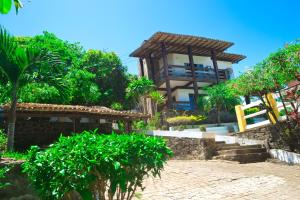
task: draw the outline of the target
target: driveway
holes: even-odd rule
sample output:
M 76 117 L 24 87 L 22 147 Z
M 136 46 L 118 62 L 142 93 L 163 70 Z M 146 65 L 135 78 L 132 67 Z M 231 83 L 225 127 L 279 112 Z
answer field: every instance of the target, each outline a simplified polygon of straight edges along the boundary
M 245 200 L 260 199 L 264 200 L 269 199 L 275 200 L 288 199 L 300 199 L 300 166 L 289 166 L 284 164 L 267 162 L 247 164 L 239 164 L 235 162 L 219 161 L 169 161 L 162 173 L 161 179 L 157 178 L 149 178 L 145 180 L 144 184 L 146 188 L 144 191 L 138 191 L 135 199 L 148 200 L 183 200 L 220 199 L 224 200 L 231 199 L 241 199 Z

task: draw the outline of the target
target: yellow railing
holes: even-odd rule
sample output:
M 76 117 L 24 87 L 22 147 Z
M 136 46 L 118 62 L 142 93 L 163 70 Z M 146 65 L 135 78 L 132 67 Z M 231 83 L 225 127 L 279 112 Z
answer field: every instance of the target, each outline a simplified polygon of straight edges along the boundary
M 276 121 L 271 113 L 267 113 L 267 111 L 265 110 L 258 111 L 258 112 L 247 115 L 245 115 L 245 110 L 250 108 L 258 106 L 262 103 L 261 101 L 257 101 L 247 105 L 239 105 L 235 106 L 235 108 L 238 124 L 240 133 L 241 132 L 243 132 L 249 129 L 258 127 L 272 123 L 273 124 L 277 123 L 276 122 Z M 271 103 L 268 106 L 272 108 L 278 120 L 280 117 L 278 107 L 278 106 L 275 99 L 274 100 L 273 94 L 269 93 L 264 98 L 266 103 L 268 104 Z M 266 113 L 268 114 L 271 121 L 267 120 L 253 124 L 249 125 L 247 125 L 247 120 L 245 120 L 251 118 L 264 114 Z

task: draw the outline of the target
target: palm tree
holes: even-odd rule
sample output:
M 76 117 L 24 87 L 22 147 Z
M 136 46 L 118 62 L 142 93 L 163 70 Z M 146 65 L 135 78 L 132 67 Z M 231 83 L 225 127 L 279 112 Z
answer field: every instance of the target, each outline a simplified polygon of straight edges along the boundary
M 9 13 L 12 7 L 12 4 L 14 4 L 16 11 L 17 14 L 18 12 L 18 10 L 23 7 L 22 1 L 20 0 L 0 0 L 0 13 L 5 14 Z
M 126 94 L 127 98 L 130 98 L 134 103 L 137 109 L 145 113 L 146 113 L 146 95 L 147 95 L 154 90 L 154 86 L 155 87 L 152 81 L 144 77 L 140 77 L 142 78 L 132 80 L 129 84 L 126 90 Z
M 24 79 L 24 75 L 27 69 L 38 65 L 46 61 L 56 65 L 59 61 L 53 57 L 50 53 L 43 51 L 38 51 L 34 49 L 30 48 L 22 48 L 18 47 L 18 44 L 14 37 L 9 34 L 6 29 L 0 27 L 0 70 L 5 74 L 8 79 L 10 83 L 12 88 L 11 93 L 11 101 L 8 122 L 8 127 L 7 132 L 8 140 L 7 147 L 8 151 L 13 151 L 14 141 L 14 137 L 16 117 L 16 109 L 18 97 L 17 95 L 21 84 L 26 84 L 26 79 Z

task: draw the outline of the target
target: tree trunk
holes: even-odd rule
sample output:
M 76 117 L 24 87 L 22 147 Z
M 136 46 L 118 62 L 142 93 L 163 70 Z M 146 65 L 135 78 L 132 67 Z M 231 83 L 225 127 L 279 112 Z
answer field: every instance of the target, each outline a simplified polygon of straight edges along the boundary
M 246 95 L 244 96 L 246 105 L 250 104 L 251 102 L 250 96 L 248 95 Z
M 18 86 L 16 83 L 13 87 L 12 94 L 11 105 L 9 115 L 8 124 L 7 135 L 8 139 L 7 144 L 7 150 L 9 151 L 13 151 L 14 149 L 14 138 L 15 130 L 16 114 L 17 96 L 17 90 Z

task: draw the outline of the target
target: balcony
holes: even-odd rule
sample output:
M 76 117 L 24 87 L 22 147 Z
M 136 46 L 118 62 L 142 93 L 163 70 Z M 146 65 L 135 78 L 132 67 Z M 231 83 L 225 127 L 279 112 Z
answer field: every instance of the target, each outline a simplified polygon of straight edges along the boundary
M 173 102 L 173 109 L 177 110 L 190 111 L 195 110 L 196 106 L 194 105 L 195 104 L 188 101 L 175 101 L 177 102 Z
M 191 67 L 189 66 L 169 65 L 168 68 L 168 72 L 170 80 L 178 80 L 189 81 L 193 80 Z M 215 83 L 216 81 L 216 76 L 215 72 L 213 68 L 209 66 L 204 67 L 203 65 L 195 65 L 195 75 L 196 81 L 200 82 L 204 82 Z M 155 79 L 158 84 L 162 83 L 165 81 L 164 68 L 161 68 L 159 72 L 155 74 Z M 219 79 L 220 81 L 224 81 L 229 79 L 229 73 L 226 72 L 229 70 L 219 69 Z

